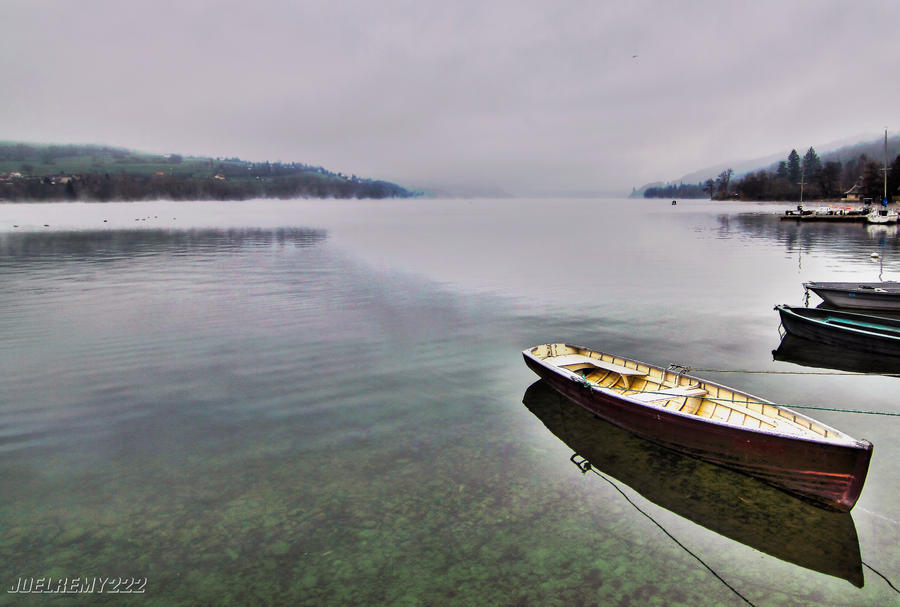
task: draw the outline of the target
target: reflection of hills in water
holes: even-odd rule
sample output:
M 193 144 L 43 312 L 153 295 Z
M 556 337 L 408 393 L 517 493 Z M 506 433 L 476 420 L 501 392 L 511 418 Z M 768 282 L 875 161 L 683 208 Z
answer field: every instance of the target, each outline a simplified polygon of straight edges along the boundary
M 781 221 L 776 213 L 743 213 L 734 215 L 718 215 L 719 230 L 726 233 L 737 232 L 751 238 L 771 240 L 783 244 L 787 251 L 822 252 L 833 257 L 859 261 L 861 253 L 870 254 L 875 246 L 879 252 L 890 255 L 892 259 L 900 250 L 897 239 L 898 226 L 870 227 L 863 223 L 806 223 Z
M 522 402 L 554 434 L 597 470 L 623 482 L 652 502 L 708 529 L 765 553 L 812 570 L 845 579 L 860 588 L 864 582 L 857 534 L 851 514 L 821 509 L 741 474 L 657 446 L 599 419 L 559 394 L 542 380 L 530 385 Z
M 314 245 L 327 239 L 327 231 L 304 228 L 282 228 L 278 229 L 245 229 L 135 230 L 74 231 L 66 232 L 29 232 L 0 234 L 0 257 L 35 260 L 45 257 L 56 259 L 118 258 L 136 255 L 175 254 L 191 251 L 225 249 L 258 248 L 276 245 L 305 247 Z
M 824 368 L 859 373 L 900 374 L 900 357 L 873 354 L 825 344 L 786 334 L 776 350 L 772 351 L 773 359 L 777 361 L 788 362 L 808 367 Z

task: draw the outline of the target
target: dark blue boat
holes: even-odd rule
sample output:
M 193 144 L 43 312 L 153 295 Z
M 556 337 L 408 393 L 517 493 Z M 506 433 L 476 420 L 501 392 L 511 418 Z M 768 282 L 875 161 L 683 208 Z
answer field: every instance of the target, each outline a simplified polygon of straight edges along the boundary
M 823 343 L 870 353 L 900 356 L 900 320 L 892 318 L 840 311 L 823 308 L 798 308 L 780 304 L 774 308 L 779 312 L 782 326 L 788 334 Z

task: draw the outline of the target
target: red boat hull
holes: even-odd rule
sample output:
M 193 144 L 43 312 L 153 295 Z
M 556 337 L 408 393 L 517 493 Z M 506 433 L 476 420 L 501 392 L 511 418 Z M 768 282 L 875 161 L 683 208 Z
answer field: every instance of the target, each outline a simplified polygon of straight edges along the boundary
M 835 444 L 754 431 L 711 422 L 699 417 L 674 413 L 657 407 L 643 406 L 575 380 L 525 354 L 526 364 L 539 376 L 567 398 L 601 418 L 638 436 L 679 452 L 694 456 L 708 462 L 744 473 L 793 494 L 835 510 L 846 512 L 854 506 L 862 490 L 872 453 L 872 445 L 866 441 L 858 441 L 858 446 Z

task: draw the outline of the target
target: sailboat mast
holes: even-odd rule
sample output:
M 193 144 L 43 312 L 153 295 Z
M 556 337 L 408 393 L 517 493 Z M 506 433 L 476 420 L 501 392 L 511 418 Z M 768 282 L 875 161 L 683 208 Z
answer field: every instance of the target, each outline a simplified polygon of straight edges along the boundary
M 887 202 L 887 141 L 887 129 L 885 129 L 884 144 L 884 169 L 883 167 L 884 175 L 884 198 L 883 198 L 885 205 Z

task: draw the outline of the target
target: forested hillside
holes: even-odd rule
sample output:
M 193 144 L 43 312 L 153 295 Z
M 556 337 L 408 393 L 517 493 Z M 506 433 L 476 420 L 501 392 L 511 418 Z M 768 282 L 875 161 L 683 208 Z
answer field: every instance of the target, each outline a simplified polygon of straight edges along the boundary
M 118 148 L 83 145 L 39 145 L 20 143 L 0 143 L 0 201 L 43 201 L 88 200 L 92 201 L 166 199 L 179 200 L 239 200 L 255 198 L 370 198 L 409 197 L 415 194 L 396 184 L 328 171 L 321 167 L 297 163 L 253 163 L 234 158 L 229 159 L 145 154 Z
M 798 201 L 801 197 L 801 186 L 803 200 L 839 200 L 853 189 L 856 196 L 880 201 L 884 195 L 885 186 L 884 169 L 884 139 L 855 145 L 825 153 L 821 156 L 810 146 L 802 157 L 795 149 L 790 151 L 784 159 L 772 165 L 738 176 L 730 169 L 723 170 L 716 178 L 693 184 L 671 184 L 646 188 L 642 194 L 647 198 L 698 198 L 754 200 Z M 900 138 L 895 137 L 887 143 L 887 198 L 896 200 L 900 198 Z

